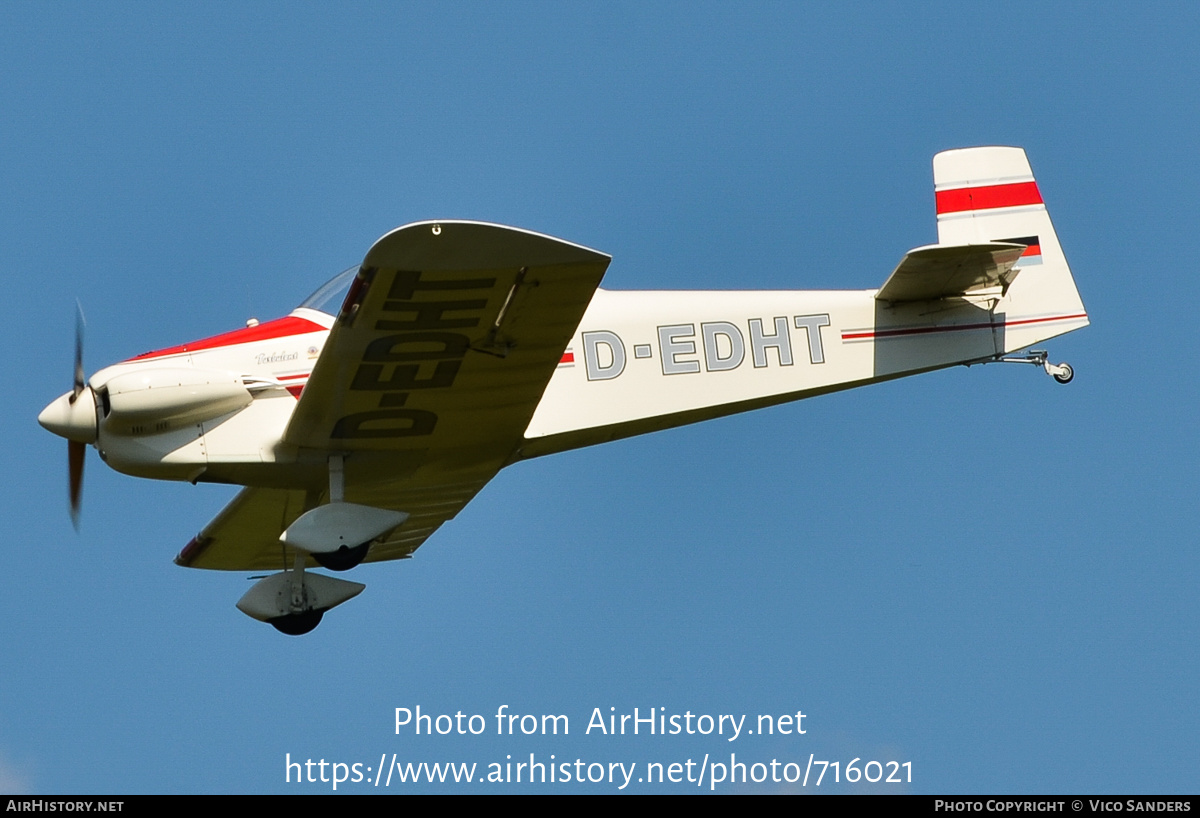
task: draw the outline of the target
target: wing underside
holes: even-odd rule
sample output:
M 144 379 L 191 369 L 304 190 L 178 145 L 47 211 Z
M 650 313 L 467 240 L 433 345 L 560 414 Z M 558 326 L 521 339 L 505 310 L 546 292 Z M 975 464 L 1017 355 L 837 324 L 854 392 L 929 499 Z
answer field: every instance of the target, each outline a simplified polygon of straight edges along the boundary
M 291 567 L 295 556 L 279 539 L 281 533 L 299 516 L 314 505 L 312 495 L 307 491 L 264 488 L 245 488 L 183 550 L 175 560 L 177 564 L 188 567 L 238 571 L 283 570 Z M 488 481 L 467 479 L 457 483 L 444 482 L 439 485 L 418 489 L 382 482 L 365 487 L 356 497 L 356 502 L 404 511 L 410 515 L 405 524 L 373 543 L 366 561 L 381 561 L 407 558 L 445 522 L 457 514 Z M 306 561 L 310 568 L 317 564 L 310 557 Z
M 532 415 L 609 263 L 610 257 L 584 247 L 519 229 L 472 222 L 426 222 L 401 227 L 380 239 L 368 253 L 284 434 L 284 444 L 295 449 L 300 462 L 340 455 L 345 459 L 345 501 L 409 513 L 407 521 L 372 545 L 367 561 L 405 558 L 466 504 L 515 454 Z M 329 500 L 326 483 L 301 489 L 247 488 L 176 559 L 192 567 L 244 570 L 276 569 L 291 559 L 277 538 L 298 515 Z

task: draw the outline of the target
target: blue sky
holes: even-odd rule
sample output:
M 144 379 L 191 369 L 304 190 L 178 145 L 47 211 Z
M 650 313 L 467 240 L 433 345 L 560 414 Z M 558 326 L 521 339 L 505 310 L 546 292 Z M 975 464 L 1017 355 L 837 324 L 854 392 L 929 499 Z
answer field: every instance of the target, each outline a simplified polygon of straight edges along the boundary
M 56 5 L 7 3 L 0 10 L 0 239 L 6 271 L 2 502 L 10 537 L 0 549 L 0 792 L 326 792 L 331 784 L 285 782 L 286 757 L 378 765 L 379 758 L 487 763 L 524 759 L 667 764 L 700 758 L 912 762 L 911 792 L 1196 792 L 1198 749 L 1196 345 L 1189 288 L 1195 263 L 1200 12 L 1190 5 L 990 4 L 446 4 Z M 410 561 L 356 569 L 368 589 L 304 639 L 284 638 L 233 608 L 248 584 L 242 575 L 178 569 L 171 558 L 234 493 L 229 487 L 146 482 L 110 472 L 90 451 L 79 535 L 66 515 L 66 445 L 35 425 L 37 411 L 70 385 L 74 299 L 87 311 L 86 369 L 283 314 L 392 227 L 428 217 L 492 220 L 558 236 L 611 253 L 610 289 L 863 288 L 879 286 L 906 249 L 936 240 L 930 161 L 937 150 L 982 144 L 1026 147 L 1093 324 L 1048 346 L 1078 374 L 1065 389 L 1030 367 L 959 368 L 521 464 L 503 473 Z M 637 709 L 683 714 L 806 714 L 804 736 L 585 736 L 593 708 Z M 395 707 L 431 713 L 569 715 L 568 736 L 396 736 Z M 443 785 L 437 792 L 525 791 L 524 785 Z M 536 785 L 538 791 L 615 791 L 605 784 Z M 691 792 L 695 784 L 632 784 L 633 791 Z M 803 789 L 765 782 L 717 791 Z M 856 792 L 871 787 L 824 782 L 819 791 Z

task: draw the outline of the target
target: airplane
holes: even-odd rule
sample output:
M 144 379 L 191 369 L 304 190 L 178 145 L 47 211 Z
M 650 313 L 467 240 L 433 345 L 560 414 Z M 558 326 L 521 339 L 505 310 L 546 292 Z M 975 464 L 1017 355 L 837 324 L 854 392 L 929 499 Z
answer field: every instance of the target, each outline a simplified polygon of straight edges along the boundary
M 77 323 L 74 386 L 39 414 L 40 425 L 68 440 L 70 507 L 77 523 L 86 446 L 118 472 L 148 478 L 245 486 L 174 558 L 180 566 L 244 572 L 279 571 L 259 580 L 236 604 L 244 613 L 292 636 L 310 632 L 328 610 L 359 594 L 366 586 L 311 570 L 345 571 L 363 563 L 408 558 L 503 468 L 517 461 L 957 365 L 1005 362 L 1036 364 L 1062 384 L 1073 379 L 1073 369 L 1032 346 L 1090 323 L 1025 154 L 1015 147 L 978 147 L 940 152 L 933 160 L 938 243 L 909 250 L 879 289 L 835 291 L 611 291 L 598 288 L 611 257 L 587 247 L 514 227 L 470 221 L 423 221 L 396 228 L 375 242 L 361 264 L 334 277 L 285 317 L 131 358 L 83 377 L 81 329 Z

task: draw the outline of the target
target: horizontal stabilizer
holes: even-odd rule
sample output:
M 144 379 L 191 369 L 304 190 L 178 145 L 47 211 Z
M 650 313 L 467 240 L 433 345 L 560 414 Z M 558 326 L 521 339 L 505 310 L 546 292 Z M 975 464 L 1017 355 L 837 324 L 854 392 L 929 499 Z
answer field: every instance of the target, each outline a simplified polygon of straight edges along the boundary
M 1026 245 L 1004 242 L 994 242 L 982 244 L 945 245 L 931 245 L 914 249 L 908 252 L 875 296 L 877 300 L 895 302 L 930 300 L 964 295 L 972 291 L 999 286 L 1007 289 L 1020 270 L 1013 269 L 1026 249 Z

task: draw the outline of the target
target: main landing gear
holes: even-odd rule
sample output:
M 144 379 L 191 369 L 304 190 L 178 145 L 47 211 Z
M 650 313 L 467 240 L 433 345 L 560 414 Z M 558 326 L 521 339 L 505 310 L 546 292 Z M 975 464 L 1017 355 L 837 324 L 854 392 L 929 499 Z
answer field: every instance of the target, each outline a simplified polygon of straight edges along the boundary
M 237 603 L 238 609 L 255 619 L 268 623 L 281 632 L 290 635 L 300 635 L 310 632 L 321 622 L 324 612 L 361 593 L 365 585 L 318 574 L 309 573 L 305 571 L 306 553 L 296 549 L 292 569 L 266 577 L 255 584 Z
M 998 356 L 992 360 L 996 362 L 1019 363 L 1042 366 L 1045 372 L 1054 378 L 1058 383 L 1065 384 L 1070 383 L 1074 377 L 1073 368 L 1067 363 L 1051 364 L 1046 350 L 1030 350 L 1027 354 Z
M 293 565 L 291 569 L 259 580 L 237 603 L 237 607 L 252 618 L 268 623 L 281 632 L 290 635 L 300 635 L 310 632 L 321 622 L 324 612 L 361 593 L 365 585 L 305 571 L 307 557 L 311 555 L 320 566 L 336 571 L 345 571 L 358 565 L 367 556 L 371 542 L 400 525 L 409 517 L 407 513 L 344 502 L 343 456 L 336 455 L 329 458 L 330 502 L 309 510 L 296 519 L 280 536 L 281 544 L 292 549 Z

